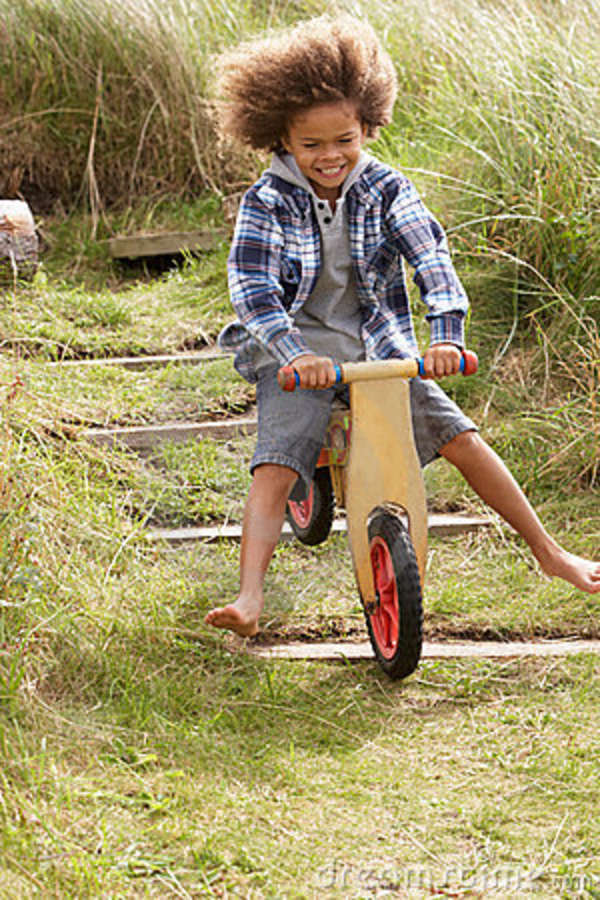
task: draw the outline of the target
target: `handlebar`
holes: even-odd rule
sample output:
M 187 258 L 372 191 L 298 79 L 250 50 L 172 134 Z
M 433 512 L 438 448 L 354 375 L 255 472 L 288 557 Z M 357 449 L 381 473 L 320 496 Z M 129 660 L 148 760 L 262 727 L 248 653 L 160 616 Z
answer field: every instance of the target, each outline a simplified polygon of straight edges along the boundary
M 424 360 L 420 359 L 391 359 L 335 365 L 336 383 L 349 383 L 355 381 L 394 377 L 412 378 L 425 375 Z M 300 385 L 300 377 L 292 366 L 283 366 L 279 371 L 277 376 L 280 387 L 285 391 L 293 391 Z M 468 376 L 476 373 L 478 369 L 478 357 L 473 351 L 462 350 L 459 370 L 463 375 Z

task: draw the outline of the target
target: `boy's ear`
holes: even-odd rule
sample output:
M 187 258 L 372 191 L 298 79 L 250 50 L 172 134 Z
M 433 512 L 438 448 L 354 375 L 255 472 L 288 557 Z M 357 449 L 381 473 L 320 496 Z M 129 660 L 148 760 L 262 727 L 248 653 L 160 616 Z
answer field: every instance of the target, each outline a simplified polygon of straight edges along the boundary
M 287 153 L 292 153 L 287 134 L 283 134 L 280 139 L 280 143 L 281 145 Z

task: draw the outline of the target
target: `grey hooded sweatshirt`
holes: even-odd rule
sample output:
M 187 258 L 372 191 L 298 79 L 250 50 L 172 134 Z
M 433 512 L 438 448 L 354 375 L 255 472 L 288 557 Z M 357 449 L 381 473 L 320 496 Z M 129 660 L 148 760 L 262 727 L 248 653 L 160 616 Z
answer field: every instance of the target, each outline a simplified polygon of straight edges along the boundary
M 358 162 L 344 182 L 333 213 L 328 202 L 317 197 L 312 186 L 302 173 L 292 154 L 274 155 L 268 172 L 306 190 L 311 196 L 321 235 L 321 270 L 312 294 L 296 315 L 294 322 L 303 335 L 306 342 L 316 355 L 332 357 L 336 362 L 357 361 L 365 358 L 364 347 L 360 337 L 361 323 L 360 305 L 352 268 L 345 198 L 347 191 L 370 162 L 370 157 L 362 152 Z M 257 369 L 274 361 L 268 352 L 262 348 L 256 351 L 255 362 Z

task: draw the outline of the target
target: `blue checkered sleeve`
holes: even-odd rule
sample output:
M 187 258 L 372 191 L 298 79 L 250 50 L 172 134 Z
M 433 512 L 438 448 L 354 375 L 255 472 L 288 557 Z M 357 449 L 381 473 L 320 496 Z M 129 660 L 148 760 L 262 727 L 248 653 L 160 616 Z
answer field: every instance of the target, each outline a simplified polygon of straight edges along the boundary
M 469 305 L 467 297 L 453 267 L 445 235 L 439 224 L 422 202 L 415 188 L 408 179 L 404 179 L 390 207 L 387 222 L 400 252 L 414 270 L 414 278 L 427 309 L 426 317 L 430 325 L 430 343 L 451 342 L 460 346 L 464 346 L 464 321 Z
M 251 189 L 244 198 L 239 211 L 234 238 L 228 262 L 228 277 L 231 300 L 240 324 L 282 364 L 288 363 L 299 356 L 310 351 L 299 330 L 293 323 L 288 311 L 281 281 L 281 254 L 284 242 L 283 230 L 273 210 L 261 201 Z

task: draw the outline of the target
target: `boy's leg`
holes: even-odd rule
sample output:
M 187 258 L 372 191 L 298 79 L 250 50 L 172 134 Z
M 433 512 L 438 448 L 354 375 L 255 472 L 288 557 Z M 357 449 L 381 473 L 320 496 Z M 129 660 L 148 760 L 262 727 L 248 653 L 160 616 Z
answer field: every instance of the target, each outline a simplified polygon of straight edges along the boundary
M 258 620 L 264 606 L 263 585 L 265 575 L 280 535 L 284 519 L 287 499 L 298 474 L 288 467 L 274 464 L 264 464 L 256 468 L 246 504 L 243 521 L 240 566 L 240 592 L 236 603 L 210 610 L 204 621 L 211 626 L 232 630 L 243 636 L 250 636 L 258 633 Z
M 278 367 L 276 363 L 261 370 L 257 386 L 258 428 L 257 445 L 250 464 L 253 478 L 245 509 L 242 531 L 240 570 L 241 580 L 239 597 L 235 603 L 211 610 L 205 618 L 206 624 L 235 631 L 245 637 L 258 632 L 258 619 L 264 605 L 263 581 L 283 524 L 287 499 L 299 475 L 304 485 L 309 485 L 324 437 L 334 394 L 334 389 L 297 391 L 287 394 L 280 389 L 276 378 Z
M 480 497 L 497 512 L 525 539 L 545 574 L 562 578 L 578 588 L 591 593 L 600 592 L 600 562 L 594 562 L 567 552 L 547 533 L 523 492 L 500 458 L 476 431 L 464 431 L 440 448 L 439 452 L 459 469 L 467 481 Z

